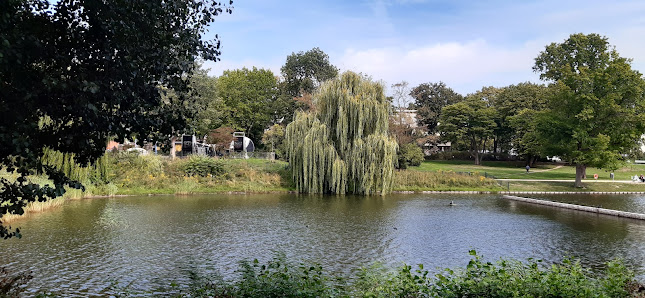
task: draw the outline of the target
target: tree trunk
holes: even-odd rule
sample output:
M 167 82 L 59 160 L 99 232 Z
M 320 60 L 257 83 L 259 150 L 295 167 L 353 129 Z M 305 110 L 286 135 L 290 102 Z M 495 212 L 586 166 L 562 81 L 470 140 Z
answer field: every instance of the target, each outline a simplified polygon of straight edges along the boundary
M 479 165 L 481 164 L 480 157 L 478 150 L 476 150 L 474 156 L 475 161 L 475 165 Z
M 576 174 L 575 187 L 580 188 L 582 188 L 583 187 L 582 180 L 584 177 L 586 170 L 586 165 L 582 164 L 576 164 Z
M 176 158 L 176 152 L 175 148 L 176 136 L 172 136 L 170 140 L 170 155 L 173 160 Z
M 582 172 L 582 179 L 586 179 L 587 178 L 586 175 L 586 165 L 584 165 Z
M 535 166 L 536 158 L 537 160 L 536 156 L 531 155 L 529 159 L 529 165 L 530 167 L 534 167 Z

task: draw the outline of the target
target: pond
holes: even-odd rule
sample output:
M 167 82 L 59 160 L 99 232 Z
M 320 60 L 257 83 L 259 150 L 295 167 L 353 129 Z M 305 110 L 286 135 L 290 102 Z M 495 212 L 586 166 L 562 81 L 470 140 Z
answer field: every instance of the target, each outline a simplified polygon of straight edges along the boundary
M 505 200 L 496 195 L 433 195 L 410 194 L 381 197 L 302 196 L 287 194 L 272 195 L 219 195 L 104 198 L 73 201 L 60 208 L 33 215 L 12 225 L 22 227 L 23 238 L 0 241 L 0 265 L 15 271 L 32 270 L 34 278 L 29 284 L 28 295 L 45 290 L 69 296 L 107 295 L 114 292 L 113 285 L 151 292 L 173 282 L 182 285 L 189 284 L 191 272 L 203 275 L 218 273 L 229 278 L 233 276 L 240 260 L 256 258 L 265 262 L 281 251 L 292 261 L 318 262 L 328 271 L 345 274 L 377 261 L 392 266 L 424 264 L 426 268 L 464 267 L 470 258 L 467 251 L 474 249 L 488 260 L 494 261 L 502 257 L 524 260 L 531 258 L 543 259 L 547 263 L 558 262 L 565 256 L 579 257 L 584 265 L 600 268 L 606 260 L 621 257 L 638 273 L 641 281 L 645 272 L 645 222 L 527 204 Z M 637 208 L 643 208 L 643 198 L 634 196 L 620 197 Z M 612 201 L 614 196 L 594 199 Z

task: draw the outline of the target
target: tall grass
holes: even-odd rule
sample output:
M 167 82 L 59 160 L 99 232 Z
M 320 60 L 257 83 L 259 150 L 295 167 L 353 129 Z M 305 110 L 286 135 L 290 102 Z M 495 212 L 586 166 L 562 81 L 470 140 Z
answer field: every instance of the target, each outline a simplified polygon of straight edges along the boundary
M 177 182 L 172 185 L 172 187 L 177 195 L 185 195 L 195 193 L 197 192 L 199 185 L 199 181 L 194 177 L 183 177 L 183 179 L 181 179 Z
M 495 180 L 476 175 L 463 175 L 448 171 L 426 172 L 405 170 L 395 172 L 394 179 L 393 189 L 401 191 L 428 190 L 501 190 Z
M 0 217 L 1 223 L 8 223 L 13 222 L 27 215 L 32 214 L 39 213 L 50 209 L 59 207 L 65 204 L 69 200 L 76 200 L 94 196 L 98 194 L 115 195 L 116 193 L 115 187 L 112 183 L 104 185 L 96 186 L 89 184 L 85 191 L 77 189 L 66 187 L 66 191 L 63 196 L 45 201 L 44 202 L 36 201 L 28 203 L 23 209 L 24 213 L 22 215 L 14 214 L 5 214 Z M 30 182 L 39 184 L 40 185 L 50 184 L 52 182 L 41 176 L 37 176 L 33 177 L 29 177 Z
M 37 213 L 42 212 L 49 209 L 54 208 L 61 206 L 65 203 L 66 198 L 62 197 L 57 198 L 53 199 L 43 202 L 37 202 L 39 201 L 28 203 L 23 209 L 25 213 L 21 215 L 15 214 L 4 214 L 1 218 L 1 223 L 5 224 L 13 222 L 29 214 Z

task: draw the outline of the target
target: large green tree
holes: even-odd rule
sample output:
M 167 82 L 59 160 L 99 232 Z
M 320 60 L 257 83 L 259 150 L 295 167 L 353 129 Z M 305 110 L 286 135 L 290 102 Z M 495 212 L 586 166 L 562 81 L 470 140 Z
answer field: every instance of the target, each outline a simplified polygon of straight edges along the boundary
M 20 177 L 15 181 L 0 178 L 0 216 L 7 213 L 21 214 L 26 203 L 38 200 L 42 201 L 61 195 L 64 191 L 63 185 L 80 186 L 54 168 L 42 165 L 39 160 L 47 148 L 66 153 L 74 153 L 76 161 L 82 164 L 95 160 L 103 155 L 108 138 L 115 135 L 119 138 L 137 136 L 140 140 L 153 136 L 166 141 L 171 132 L 184 128 L 188 114 L 183 101 L 189 90 L 188 83 L 197 57 L 215 61 L 219 53 L 219 40 L 205 41 L 201 37 L 215 17 L 223 11 L 230 11 L 230 7 L 210 0 L 179 0 L 157 1 L 138 0 L 86 1 L 60 0 L 53 8 L 46 0 L 0 0 L 0 114 L 0 165 L 10 172 L 16 171 Z M 53 181 L 53 186 L 40 186 L 27 182 L 26 176 L 45 171 Z M 17 231 L 0 225 L 0 238 L 15 235 Z M 163 90 L 173 90 L 180 95 L 173 100 L 162 96 Z
M 596 34 L 574 34 L 562 43 L 551 43 L 535 60 L 534 70 L 540 73 L 541 79 L 556 84 L 556 91 L 548 99 L 546 111 L 539 115 L 537 128 L 544 142 L 546 154 L 560 156 L 576 165 L 576 187 L 582 187 L 582 179 L 588 165 L 608 169 L 616 169 L 623 159 L 622 154 L 626 154 L 640 139 L 645 130 L 644 98 L 645 84 L 641 74 L 631 68 L 630 60 L 619 56 L 618 52 L 610 46 L 606 38 Z
M 387 194 L 391 188 L 397 148 L 397 142 L 388 135 L 388 127 L 389 103 L 384 94 L 383 86 L 352 72 L 346 72 L 339 77 L 324 83 L 314 95 L 315 111 L 297 113 L 294 121 L 287 126 L 286 139 L 287 154 L 294 182 L 298 191 L 309 193 L 322 193 Z
M 305 94 L 312 94 L 317 87 L 324 81 L 334 78 L 338 75 L 338 69 L 329 62 L 329 56 L 319 48 L 316 47 L 308 51 L 304 52 L 293 53 L 287 57 L 285 65 L 280 69 L 285 81 L 285 92 L 292 97 L 299 97 Z
M 463 100 L 463 96 L 448 87 L 442 82 L 436 83 L 424 83 L 417 86 L 409 94 L 414 98 L 417 109 L 417 119 L 420 126 L 425 126 L 430 133 L 435 133 L 441 114 L 442 109 L 446 106 L 454 104 Z
M 264 130 L 271 124 L 275 111 L 273 110 L 274 104 L 278 95 L 277 79 L 271 71 L 266 69 L 258 69 L 254 67 L 253 69 L 242 68 L 242 69 L 224 71 L 217 81 L 217 92 L 218 96 L 222 101 L 225 107 L 224 125 L 232 127 L 239 131 L 245 132 L 247 136 L 256 142 L 260 141 Z
M 275 117 L 277 121 L 285 121 L 288 123 L 292 121 L 295 110 L 301 110 L 308 111 L 312 106 L 311 98 L 312 94 L 320 85 L 324 81 L 334 78 L 338 75 L 338 69 L 330 63 L 328 55 L 318 48 L 314 48 L 309 51 L 294 53 L 288 56 L 285 63 L 281 68 L 282 79 L 279 83 L 280 94 L 274 104 Z
M 224 105 L 221 99 L 217 95 L 217 78 L 208 75 L 208 70 L 200 67 L 194 71 L 190 81 L 191 91 L 188 97 L 192 100 L 187 101 L 187 108 L 194 110 L 189 121 L 188 133 L 195 133 L 200 139 L 224 123 Z
M 467 96 L 465 100 L 448 106 L 444 107 L 441 114 L 438 130 L 442 132 L 442 138 L 449 140 L 455 145 L 459 143 L 465 145 L 473 158 L 476 165 L 481 164 L 480 154 L 483 150 L 487 142 L 493 138 L 496 125 L 494 120 L 496 113 L 494 108 L 488 106 L 488 103 L 479 92 Z
M 535 133 L 535 119 L 537 114 L 546 108 L 547 86 L 526 82 L 502 88 L 496 98 L 494 106 L 497 112 L 496 120 L 497 126 L 495 133 L 498 146 L 504 151 L 513 150 L 519 155 L 523 156 L 532 167 L 536 158 L 542 155 L 541 148 Z

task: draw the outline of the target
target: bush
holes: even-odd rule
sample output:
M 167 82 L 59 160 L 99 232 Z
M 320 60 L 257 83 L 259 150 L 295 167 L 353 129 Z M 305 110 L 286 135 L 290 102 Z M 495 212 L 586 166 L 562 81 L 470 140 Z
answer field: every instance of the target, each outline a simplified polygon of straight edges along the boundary
M 111 163 L 110 163 L 114 173 L 117 177 L 125 176 L 140 177 L 145 177 L 149 175 L 157 175 L 162 172 L 163 172 L 165 164 L 164 158 L 158 155 L 141 155 L 136 152 L 119 152 L 109 154 Z
M 473 256 L 465 270 L 458 272 L 446 269 L 444 274 L 437 274 L 436 279 L 429 289 L 434 295 L 444 297 L 629 297 L 628 287 L 635 275 L 623 265 L 621 261 L 616 260 L 608 263 L 605 273 L 601 276 L 597 276 L 587 269 L 582 267 L 579 262 L 570 258 L 565 258 L 561 264 L 555 264 L 549 267 L 542 266 L 540 260 L 529 259 L 527 263 L 502 260 L 494 264 L 490 262 L 483 262 L 481 257 L 474 250 L 469 253 Z
M 193 155 L 184 163 L 182 168 L 185 174 L 189 176 L 198 176 L 202 177 L 215 176 L 219 176 L 226 173 L 222 162 L 210 157 Z
M 430 291 L 428 280 L 428 271 L 423 270 L 423 265 L 420 264 L 418 270 L 412 270 L 412 266 L 404 265 L 394 272 L 388 270 L 380 264 L 376 264 L 370 267 L 361 269 L 353 286 L 353 296 L 360 297 L 426 297 Z
M 473 159 L 469 152 L 465 151 L 440 151 L 442 152 L 437 152 L 430 155 L 425 159 L 432 160 L 471 160 Z
M 182 290 L 177 297 L 456 297 L 634 297 L 642 297 L 643 286 L 634 280 L 634 273 L 625 267 L 621 261 L 615 260 L 608 263 L 603 274 L 594 273 L 580 265 L 579 261 L 567 257 L 559 264 L 544 266 L 540 260 L 530 259 L 526 262 L 503 259 L 495 263 L 487 262 L 473 250 L 469 254 L 473 257 L 464 269 L 444 269 L 438 274 L 432 274 L 420 264 L 416 270 L 406 265 L 391 271 L 379 264 L 358 270 L 358 274 L 343 278 L 337 275 L 325 273 L 319 264 L 294 264 L 285 260 L 284 254 L 278 254 L 264 265 L 256 260 L 240 262 L 239 276 L 232 280 L 225 280 L 220 277 L 208 278 L 197 276 L 191 276 L 193 283 L 188 289 Z
M 399 149 L 398 160 L 400 169 L 405 169 L 409 166 L 419 166 L 424 159 L 424 155 L 422 149 L 414 144 L 410 143 L 402 145 Z
M 332 279 L 323 273 L 321 265 L 317 264 L 307 265 L 303 264 L 295 265 L 288 263 L 285 259 L 284 255 L 278 255 L 266 264 L 259 264 L 257 259 L 252 262 L 246 261 L 241 262 L 240 267 L 241 279 L 234 284 L 234 296 L 245 297 L 331 297 L 338 296 L 340 288 L 336 289 L 332 283 Z
M 442 151 L 433 153 L 426 157 L 426 160 L 475 160 L 468 151 L 447 151 L 441 152 Z M 495 153 L 497 154 L 489 153 L 480 153 L 480 157 L 482 161 L 514 161 L 518 160 L 519 156 L 510 155 L 506 153 Z M 541 161 L 546 161 L 546 159 L 541 159 Z

